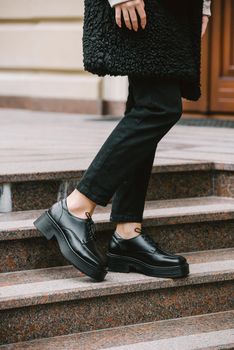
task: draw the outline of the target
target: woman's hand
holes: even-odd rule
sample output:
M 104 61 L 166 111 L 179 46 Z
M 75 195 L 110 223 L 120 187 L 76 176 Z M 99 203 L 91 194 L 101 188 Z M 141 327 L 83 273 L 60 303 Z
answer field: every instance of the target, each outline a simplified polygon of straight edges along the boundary
M 205 15 L 203 15 L 202 18 L 202 31 L 201 36 L 202 38 L 204 34 L 205 34 L 209 20 L 209 16 Z
M 125 2 L 120 4 L 115 5 L 115 19 L 117 24 L 121 29 L 121 14 L 123 14 L 124 21 L 128 29 L 137 31 L 138 29 L 138 22 L 137 13 L 139 14 L 141 27 L 144 29 L 146 25 L 146 15 L 144 7 L 145 7 L 144 0 L 129 0 Z

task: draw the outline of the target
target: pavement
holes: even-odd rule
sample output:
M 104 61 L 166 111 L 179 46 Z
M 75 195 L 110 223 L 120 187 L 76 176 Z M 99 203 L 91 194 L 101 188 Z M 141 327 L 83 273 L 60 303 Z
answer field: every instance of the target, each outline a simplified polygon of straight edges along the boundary
M 0 109 L 0 128 L 1 132 L 0 145 L 0 175 L 30 173 L 65 171 L 73 171 L 79 169 L 86 169 L 105 140 L 119 121 L 112 118 L 106 119 L 102 116 L 92 115 L 70 114 L 23 110 Z M 234 132 L 232 128 L 198 126 L 175 125 L 159 144 L 153 165 L 167 165 L 204 163 L 211 162 L 234 166 Z

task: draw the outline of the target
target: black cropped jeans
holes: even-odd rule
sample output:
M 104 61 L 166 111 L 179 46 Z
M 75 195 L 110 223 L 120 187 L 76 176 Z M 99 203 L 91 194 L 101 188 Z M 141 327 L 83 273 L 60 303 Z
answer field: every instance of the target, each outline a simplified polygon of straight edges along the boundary
M 162 138 L 180 118 L 182 114 L 182 102 L 180 86 L 179 82 L 174 80 L 162 80 L 149 77 L 143 78 L 128 76 L 129 86 L 128 98 L 124 115 L 103 144 L 76 187 L 83 194 L 96 203 L 102 206 L 106 206 L 112 198 L 112 207 L 110 217 L 110 221 L 121 222 L 142 222 L 146 195 L 156 150 L 158 143 Z

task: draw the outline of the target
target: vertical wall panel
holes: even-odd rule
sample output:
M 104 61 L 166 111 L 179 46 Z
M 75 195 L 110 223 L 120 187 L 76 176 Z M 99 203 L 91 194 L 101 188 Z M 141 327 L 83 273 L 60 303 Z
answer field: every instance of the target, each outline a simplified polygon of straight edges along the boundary
M 215 0 L 213 4 L 213 14 L 214 20 L 212 23 L 211 60 L 211 72 L 212 70 L 210 85 L 211 91 L 210 100 L 211 112 L 234 112 L 234 58 L 233 60 L 234 41 L 234 0 Z

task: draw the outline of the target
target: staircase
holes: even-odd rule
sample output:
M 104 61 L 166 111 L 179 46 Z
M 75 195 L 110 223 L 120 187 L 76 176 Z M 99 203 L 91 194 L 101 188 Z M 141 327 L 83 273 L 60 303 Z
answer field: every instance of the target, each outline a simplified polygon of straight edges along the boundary
M 55 240 L 47 241 L 35 228 L 32 223 L 45 209 L 70 192 L 83 171 L 67 171 L 12 175 L 3 173 L 0 178 L 2 194 L 12 199 L 10 206 L 13 211 L 0 213 L 0 349 L 101 349 L 124 350 L 215 349 L 234 349 L 234 323 L 233 300 L 234 254 L 233 240 L 234 230 L 234 169 L 232 165 L 204 161 L 196 162 L 154 166 L 150 181 L 144 215 L 144 224 L 155 240 L 159 242 L 164 249 L 183 254 L 190 264 L 190 275 L 186 278 L 176 280 L 155 278 L 135 273 L 108 273 L 104 282 L 94 282 L 73 267 L 62 257 Z M 97 208 L 93 217 L 96 224 L 98 241 L 102 250 L 106 249 L 108 240 L 114 228 L 114 224 L 109 222 L 110 206 Z M 9 207 L 9 201 L 1 200 L 2 208 Z

